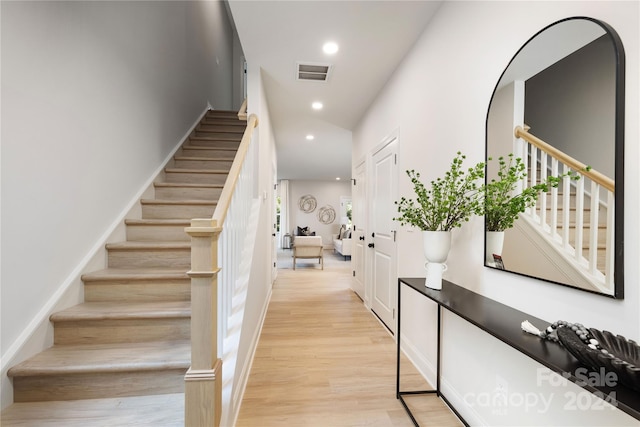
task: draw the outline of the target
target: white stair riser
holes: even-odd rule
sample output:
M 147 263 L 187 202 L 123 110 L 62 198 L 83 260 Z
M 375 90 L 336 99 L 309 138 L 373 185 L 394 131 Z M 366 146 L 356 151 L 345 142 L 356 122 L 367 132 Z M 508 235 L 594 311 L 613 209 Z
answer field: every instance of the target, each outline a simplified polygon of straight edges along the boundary
M 157 186 L 155 190 L 155 195 L 157 199 L 172 200 L 200 200 L 217 201 L 219 198 L 222 191 L 222 187 L 171 187 Z
M 188 340 L 190 337 L 190 318 L 180 318 L 120 319 L 68 321 L 55 321 L 54 326 L 54 344 L 58 345 L 71 344 L 94 344 L 127 343 L 158 341 L 169 339 Z
M 111 268 L 137 268 L 141 267 L 160 268 L 183 268 L 190 269 L 190 249 L 159 249 L 155 250 L 145 249 L 126 250 L 114 249 L 110 249 L 108 255 L 108 266 Z
M 93 282 L 85 282 L 84 287 L 85 302 L 151 302 L 174 301 L 186 301 L 190 300 L 190 279 L 176 280 L 133 281 L 129 280 L 117 280 Z
M 203 218 L 207 218 L 212 216 L 215 209 L 215 205 L 192 205 L 182 204 L 178 205 L 168 204 L 142 204 L 142 215 L 143 219 L 182 219 Z
M 178 172 L 167 171 L 165 174 L 166 182 L 171 183 L 185 183 L 208 184 L 224 184 L 228 175 L 224 174 L 218 173 L 200 173 Z
M 110 397 L 118 397 L 142 395 L 149 395 L 184 392 L 184 375 L 187 369 L 177 369 L 165 370 L 160 369 L 147 371 L 96 373 L 70 374 L 37 376 L 33 377 L 17 377 L 13 378 L 14 388 L 14 402 L 26 402 L 87 399 Z

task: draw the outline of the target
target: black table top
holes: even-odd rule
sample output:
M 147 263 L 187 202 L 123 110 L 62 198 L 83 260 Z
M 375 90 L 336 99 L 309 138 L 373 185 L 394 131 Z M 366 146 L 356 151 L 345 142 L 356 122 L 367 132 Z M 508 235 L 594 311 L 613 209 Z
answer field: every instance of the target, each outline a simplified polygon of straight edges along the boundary
M 582 381 L 584 374 L 576 376 L 576 370 L 583 367 L 578 360 L 558 343 L 552 342 L 522 331 L 521 324 L 524 320 L 528 320 L 541 330 L 547 327 L 551 322 L 540 319 L 454 284 L 443 279 L 442 290 L 435 290 L 425 287 L 425 278 L 399 278 L 399 281 L 500 340 L 552 370 L 560 374 L 564 373 L 568 380 L 601 397 L 610 396 L 615 396 L 615 402 L 609 401 L 623 411 L 640 420 L 640 393 L 620 384 L 614 387 L 600 386 L 593 386 Z

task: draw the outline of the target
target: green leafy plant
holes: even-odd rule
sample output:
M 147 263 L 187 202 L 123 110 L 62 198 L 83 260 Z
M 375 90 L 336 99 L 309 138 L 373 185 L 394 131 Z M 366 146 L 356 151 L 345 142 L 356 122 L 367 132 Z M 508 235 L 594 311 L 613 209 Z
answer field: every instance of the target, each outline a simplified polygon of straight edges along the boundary
M 578 175 L 571 171 L 559 176 L 550 176 L 543 182 L 527 188 L 518 193 L 516 192 L 518 183 L 524 180 L 527 176 L 525 168 L 521 158 L 514 158 L 513 153 L 509 153 L 508 161 L 502 156 L 498 158 L 499 166 L 497 179 L 493 179 L 484 186 L 485 195 L 483 212 L 485 216 L 485 231 L 503 231 L 512 227 L 521 214 L 528 208 L 535 206 L 540 193 L 547 192 L 552 188 L 557 188 L 563 177 L 567 176 L 574 180 L 580 179 Z
M 482 204 L 483 188 L 477 181 L 484 178 L 485 163 L 479 163 L 465 171 L 462 166 L 465 156 L 458 152 L 444 176 L 430 182 L 429 190 L 420 180 L 420 174 L 414 170 L 407 170 L 406 172 L 412 182 L 416 196 L 416 200 L 403 197 L 395 202 L 399 216 L 393 220 L 399 221 L 401 225 L 407 224 L 419 228 L 424 231 L 449 231 L 457 227 L 461 227 L 463 223 L 468 221 L 472 215 L 482 215 Z

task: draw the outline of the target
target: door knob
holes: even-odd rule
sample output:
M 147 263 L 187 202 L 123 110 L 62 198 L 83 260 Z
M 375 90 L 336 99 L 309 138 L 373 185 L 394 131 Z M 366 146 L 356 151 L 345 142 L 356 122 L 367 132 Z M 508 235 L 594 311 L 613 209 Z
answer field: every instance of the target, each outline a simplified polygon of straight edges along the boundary
M 374 248 L 374 243 L 369 243 L 368 246 L 370 248 Z
M 364 236 L 360 236 L 359 239 L 360 240 L 365 240 L 365 237 Z

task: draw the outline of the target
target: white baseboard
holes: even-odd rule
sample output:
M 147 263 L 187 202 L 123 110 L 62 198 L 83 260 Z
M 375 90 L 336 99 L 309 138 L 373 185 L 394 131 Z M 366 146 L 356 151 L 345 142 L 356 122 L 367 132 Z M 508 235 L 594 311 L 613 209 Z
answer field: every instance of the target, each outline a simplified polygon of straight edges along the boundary
M 478 412 L 474 410 L 472 406 L 468 405 L 465 401 L 463 396 L 461 396 L 453 386 L 442 377 L 440 385 L 442 394 L 458 412 L 463 411 L 460 415 L 464 418 L 466 423 L 469 425 L 485 426 L 490 425 L 487 421 L 482 418 Z
M 429 384 L 435 390 L 436 378 L 436 370 L 432 363 L 418 350 L 404 334 L 402 334 L 401 340 L 401 350 L 422 376 Z
M 7 372 L 11 366 L 21 362 L 53 345 L 53 328 L 49 320 L 50 314 L 84 302 L 84 294 L 81 276 L 88 272 L 98 270 L 106 267 L 106 255 L 105 244 L 117 241 L 125 240 L 125 234 L 124 220 L 139 217 L 141 213 L 139 201 L 146 193 L 153 192 L 153 183 L 163 172 L 165 166 L 191 134 L 197 125 L 210 108 L 208 104 L 204 111 L 179 141 L 176 146 L 121 212 L 116 219 L 107 229 L 73 271 L 69 274 L 28 325 L 6 351 L 2 355 L 0 364 L 1 374 L 1 380 L 2 410 L 13 402 L 13 387 L 11 381 L 7 376 Z

